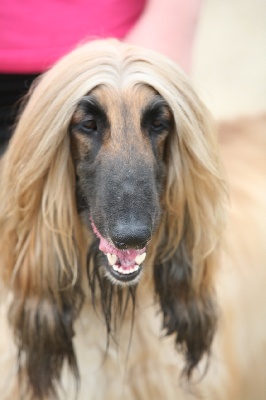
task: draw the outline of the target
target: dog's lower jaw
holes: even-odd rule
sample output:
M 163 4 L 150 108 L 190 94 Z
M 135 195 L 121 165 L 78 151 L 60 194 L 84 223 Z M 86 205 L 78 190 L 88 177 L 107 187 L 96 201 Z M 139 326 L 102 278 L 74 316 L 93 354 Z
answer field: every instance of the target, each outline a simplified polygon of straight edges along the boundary
M 122 274 L 117 271 L 114 270 L 112 266 L 108 265 L 109 266 L 106 265 L 102 268 L 104 268 L 104 275 L 113 285 L 124 286 L 134 286 L 138 284 L 141 278 L 143 272 L 142 265 L 141 267 L 140 265 L 138 270 L 132 273 L 126 274 Z

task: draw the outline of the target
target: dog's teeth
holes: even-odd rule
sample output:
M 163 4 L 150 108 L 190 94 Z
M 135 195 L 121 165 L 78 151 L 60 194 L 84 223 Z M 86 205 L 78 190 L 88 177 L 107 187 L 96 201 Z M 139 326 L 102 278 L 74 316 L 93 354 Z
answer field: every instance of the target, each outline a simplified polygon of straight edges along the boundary
M 118 267 L 117 271 L 122 274 L 125 274 L 125 270 L 121 267 Z
M 115 265 L 115 264 L 117 261 L 117 256 L 113 254 L 107 253 L 107 257 L 108 261 L 111 266 Z
M 146 257 L 146 253 L 143 253 L 143 254 L 136 256 L 135 260 L 136 264 L 140 265 L 144 261 Z
M 120 273 L 121 274 L 125 275 L 130 274 L 134 272 L 135 272 L 140 269 L 140 266 L 136 264 L 135 263 L 134 267 L 128 268 L 124 268 L 121 266 L 114 264 L 112 267 L 114 271 L 116 271 Z

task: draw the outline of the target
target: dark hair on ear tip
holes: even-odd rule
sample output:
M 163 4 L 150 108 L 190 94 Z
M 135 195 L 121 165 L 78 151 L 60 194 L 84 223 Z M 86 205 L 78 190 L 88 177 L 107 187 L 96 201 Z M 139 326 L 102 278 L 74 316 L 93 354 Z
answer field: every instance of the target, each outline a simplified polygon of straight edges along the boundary
M 37 398 L 42 400 L 47 398 L 52 399 L 57 399 L 58 383 L 60 380 L 62 367 L 65 361 L 66 361 L 76 381 L 78 390 L 79 375 L 77 362 L 74 348 L 72 340 L 74 336 L 73 324 L 79 312 L 83 302 L 83 295 L 81 287 L 77 286 L 66 290 L 62 290 L 61 297 L 62 301 L 59 307 L 51 292 L 46 298 L 39 299 L 32 297 L 24 299 L 18 297 L 12 304 L 9 311 L 9 319 L 10 323 L 13 327 L 18 349 L 18 362 L 19 380 L 25 393 L 31 395 L 33 399 Z M 24 388 L 22 384 L 25 374 L 23 373 L 26 369 L 28 380 L 28 385 Z
M 186 363 L 183 373 L 190 379 L 194 369 L 205 354 L 209 357 L 211 345 L 216 328 L 217 318 L 217 312 L 213 293 L 207 292 L 201 287 L 198 292 L 193 288 L 192 281 L 192 267 L 189 263 L 184 253 L 182 242 L 175 254 L 168 260 L 154 266 L 154 278 L 156 295 L 159 301 L 163 317 L 163 329 L 167 336 L 174 335 L 177 349 L 183 353 L 185 357 Z

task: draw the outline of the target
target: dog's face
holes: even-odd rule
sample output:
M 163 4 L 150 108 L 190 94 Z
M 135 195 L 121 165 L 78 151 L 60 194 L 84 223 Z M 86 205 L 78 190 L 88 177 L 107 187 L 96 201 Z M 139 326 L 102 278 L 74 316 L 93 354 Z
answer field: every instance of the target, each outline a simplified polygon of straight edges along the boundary
M 70 129 L 72 152 L 76 174 L 78 203 L 86 222 L 90 225 L 100 240 L 99 248 L 106 256 L 105 274 L 115 283 L 133 284 L 138 282 L 146 254 L 146 247 L 159 223 L 161 211 L 160 202 L 160 194 L 164 183 L 166 151 L 166 140 L 174 125 L 174 121 L 170 108 L 164 99 L 150 87 L 146 85 L 137 85 L 134 90 L 135 94 L 126 90 L 121 92 L 104 86 L 99 86 L 82 98 L 72 118 Z

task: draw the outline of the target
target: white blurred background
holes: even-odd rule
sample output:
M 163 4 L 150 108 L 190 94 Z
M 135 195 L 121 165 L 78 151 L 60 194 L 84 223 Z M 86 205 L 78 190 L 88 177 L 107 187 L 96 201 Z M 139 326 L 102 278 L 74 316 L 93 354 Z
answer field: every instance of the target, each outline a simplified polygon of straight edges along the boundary
M 199 23 L 197 37 L 195 45 L 194 61 L 192 73 L 192 79 L 197 90 L 216 118 L 230 118 L 235 116 L 258 113 L 266 110 L 266 0 L 204 0 L 202 12 Z

